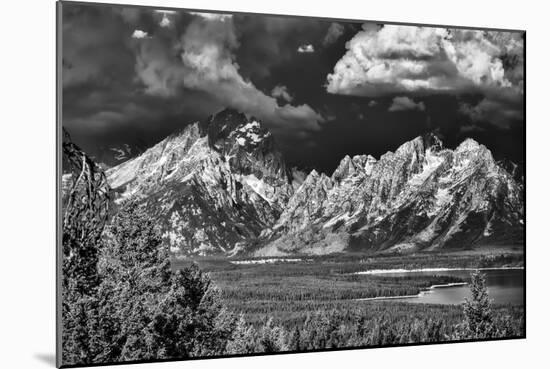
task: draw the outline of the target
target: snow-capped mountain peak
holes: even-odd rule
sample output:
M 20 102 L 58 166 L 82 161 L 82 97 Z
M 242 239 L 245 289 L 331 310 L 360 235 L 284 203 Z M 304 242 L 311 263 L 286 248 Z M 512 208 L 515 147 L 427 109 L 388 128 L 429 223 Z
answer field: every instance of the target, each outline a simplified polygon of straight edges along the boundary
M 277 150 L 272 135 L 255 119 L 249 119 L 244 115 L 228 108 L 204 121 L 191 124 L 155 145 L 139 156 L 107 171 L 108 182 L 118 195 L 115 201 L 120 204 L 124 201 L 130 199 L 146 202 L 152 213 L 158 218 L 165 237 L 173 252 L 187 254 L 205 254 L 229 252 L 246 240 L 256 237 L 279 216 L 292 191 L 288 172 L 281 155 Z
M 523 188 L 509 172 L 495 162 L 490 150 L 472 139 L 465 140 L 455 150 L 447 149 L 434 133 L 416 137 L 377 159 L 370 155 L 345 156 L 330 176 L 315 170 L 306 173 L 296 169 L 288 170 L 272 135 L 257 118 L 249 118 L 235 110 L 227 109 L 203 121 L 194 123 L 173 134 L 136 157 L 107 171 L 108 181 L 116 193 L 116 203 L 120 204 L 129 199 L 145 202 L 152 215 L 158 219 L 165 238 L 174 253 L 186 255 L 253 253 L 257 255 L 318 254 L 350 250 L 406 252 L 423 249 L 463 248 L 485 243 L 515 243 L 523 241 Z
M 255 120 L 238 127 L 235 135 L 235 139 L 240 146 L 247 147 L 256 147 L 260 145 L 263 141 L 271 137 L 271 133 L 263 128 L 262 130 L 260 123 Z

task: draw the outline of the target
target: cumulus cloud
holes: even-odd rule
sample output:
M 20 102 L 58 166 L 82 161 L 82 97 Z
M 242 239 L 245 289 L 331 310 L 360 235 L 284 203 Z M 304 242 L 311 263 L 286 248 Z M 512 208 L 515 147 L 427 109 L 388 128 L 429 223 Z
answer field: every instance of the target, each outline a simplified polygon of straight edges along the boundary
M 378 105 L 377 101 L 373 100 L 370 100 L 368 104 L 369 107 L 373 107 L 377 105 Z
M 332 44 L 340 38 L 344 32 L 344 26 L 338 23 L 333 22 L 329 27 L 325 36 L 323 40 L 323 44 L 324 46 L 328 46 Z
M 136 63 L 136 74 L 144 85 L 146 93 L 153 95 L 173 96 L 183 89 L 202 92 L 221 106 L 229 106 L 263 119 L 275 131 L 289 130 L 291 132 L 317 130 L 323 118 L 307 105 L 293 106 L 289 104 L 279 106 L 275 97 L 266 95 L 255 87 L 252 82 L 244 79 L 239 72 L 239 65 L 235 62 L 234 51 L 239 45 L 231 18 L 215 18 L 195 17 L 182 35 L 170 40 L 160 39 L 151 39 L 141 44 Z M 173 58 L 175 49 L 177 57 Z
M 288 91 L 287 87 L 283 85 L 276 85 L 271 92 L 271 96 L 273 97 L 282 99 L 287 102 L 291 102 L 293 99 L 289 92 Z
M 302 44 L 304 45 L 300 45 L 297 50 L 298 53 L 313 53 L 315 50 L 313 46 L 314 45 L 308 44 Z
M 523 42 L 521 34 L 517 33 L 494 32 L 426 27 L 391 25 L 380 26 L 365 24 L 362 31 L 358 32 L 347 44 L 347 52 L 336 64 L 333 72 L 327 76 L 327 91 L 331 93 L 357 95 L 374 97 L 388 94 L 403 93 L 412 93 L 423 94 L 447 92 L 453 93 L 476 90 L 481 91 L 500 89 L 510 89 L 523 94 L 523 61 L 516 58 L 514 67 L 506 66 L 506 55 L 523 55 Z
M 148 33 L 144 31 L 137 29 L 135 29 L 131 37 L 137 39 L 141 39 L 146 38 L 148 37 Z
M 423 102 L 415 102 L 411 99 L 405 96 L 398 96 L 393 99 L 391 105 L 387 111 L 392 112 L 410 110 L 416 110 L 423 111 L 425 110 L 425 106 Z

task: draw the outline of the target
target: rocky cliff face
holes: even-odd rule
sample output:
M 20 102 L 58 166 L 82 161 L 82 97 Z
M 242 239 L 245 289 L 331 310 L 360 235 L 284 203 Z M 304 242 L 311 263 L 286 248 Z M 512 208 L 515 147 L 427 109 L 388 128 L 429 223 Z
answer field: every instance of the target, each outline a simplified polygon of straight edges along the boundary
M 502 164 L 497 164 L 487 148 L 470 139 L 466 140 L 454 150 L 444 148 L 442 142 L 434 135 L 418 137 L 383 155 L 377 160 L 370 155 L 346 156 L 330 177 L 314 170 L 307 175 L 296 168 L 288 169 L 270 133 L 264 129 L 259 121 L 232 110 L 225 110 L 203 121 L 187 126 L 184 130 L 168 137 L 139 156 L 107 171 L 109 184 L 118 194 L 117 203 L 133 198 L 145 202 L 162 227 L 166 239 L 174 253 L 190 255 L 252 253 L 256 255 L 319 254 L 346 251 L 403 251 L 462 248 L 473 247 L 478 244 L 519 243 L 523 242 L 523 187 Z

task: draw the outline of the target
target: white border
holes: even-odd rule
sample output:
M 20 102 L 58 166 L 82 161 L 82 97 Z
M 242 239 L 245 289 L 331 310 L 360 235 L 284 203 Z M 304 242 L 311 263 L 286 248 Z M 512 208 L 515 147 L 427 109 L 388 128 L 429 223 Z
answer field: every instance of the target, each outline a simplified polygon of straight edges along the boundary
M 116 1 L 111 2 L 165 6 L 343 18 L 520 29 L 527 29 L 527 68 L 528 72 L 527 95 L 527 175 L 528 181 L 527 212 L 527 273 L 528 308 L 527 340 L 378 349 L 322 353 L 151 364 L 140 364 L 139 368 L 164 368 L 213 369 L 218 367 L 245 369 L 293 367 L 335 368 L 344 366 L 398 368 L 461 368 L 496 367 L 500 368 L 539 367 L 548 361 L 546 353 L 549 332 L 548 305 L 545 301 L 548 263 L 550 256 L 547 238 L 548 158 L 549 121 L 547 84 L 549 63 L 547 10 L 541 2 L 519 2 L 487 0 L 462 0 L 455 2 L 412 0 L 315 2 L 284 0 L 264 2 L 240 0 L 225 1 L 219 0 L 138 0 Z M 0 274 L 2 302 L 0 316 L 0 366 L 6 368 L 51 368 L 55 345 L 55 104 L 55 4 L 53 0 L 11 1 L 3 3 L 3 19 L 1 23 L 1 133 L 0 154 L 1 234 Z

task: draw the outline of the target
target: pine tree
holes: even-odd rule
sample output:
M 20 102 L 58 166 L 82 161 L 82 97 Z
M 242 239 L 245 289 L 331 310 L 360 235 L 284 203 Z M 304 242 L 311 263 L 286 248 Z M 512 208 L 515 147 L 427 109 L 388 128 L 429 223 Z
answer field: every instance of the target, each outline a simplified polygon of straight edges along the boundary
M 97 289 L 100 282 L 97 270 L 99 251 L 98 242 L 102 234 L 108 216 L 109 202 L 109 188 L 103 171 L 77 146 L 71 142 L 68 134 L 64 129 L 63 150 L 63 170 L 72 174 L 68 186 L 63 192 L 62 201 L 63 205 L 62 268 L 62 363 L 73 364 L 90 362 L 94 355 L 95 342 L 92 332 L 97 322 Z
M 248 354 L 256 352 L 256 334 L 255 330 L 252 326 L 247 324 L 245 320 L 243 315 L 241 314 L 237 322 L 234 330 L 230 339 L 227 344 L 226 352 L 229 354 Z
M 260 344 L 259 351 L 269 353 L 288 350 L 286 343 L 286 335 L 284 330 L 280 327 L 274 325 L 272 317 L 270 317 L 262 327 L 260 332 L 260 336 L 259 341 Z
M 117 213 L 108 229 L 100 263 L 101 283 L 98 290 L 100 328 L 97 333 L 99 352 L 96 358 L 105 361 L 136 360 L 212 355 L 223 353 L 233 328 L 234 318 L 222 306 L 219 294 L 209 278 L 196 264 L 172 273 L 168 253 L 153 219 L 148 215 L 143 206 L 136 203 L 129 203 Z
M 145 338 L 150 336 L 147 325 L 159 294 L 166 293 L 170 282 L 170 263 L 167 252 L 161 246 L 161 237 L 153 221 L 136 202 L 126 204 L 117 214 L 107 228 L 99 264 L 101 283 L 98 289 L 99 322 L 98 339 L 98 356 L 104 361 L 133 360 L 154 358 L 154 349 L 145 350 Z
M 472 299 L 466 299 L 463 305 L 463 310 L 466 321 L 466 333 L 469 338 L 491 338 L 495 330 L 493 315 L 491 308 L 491 302 L 489 298 L 484 275 L 481 272 L 477 271 L 471 274 L 471 282 L 470 287 Z

